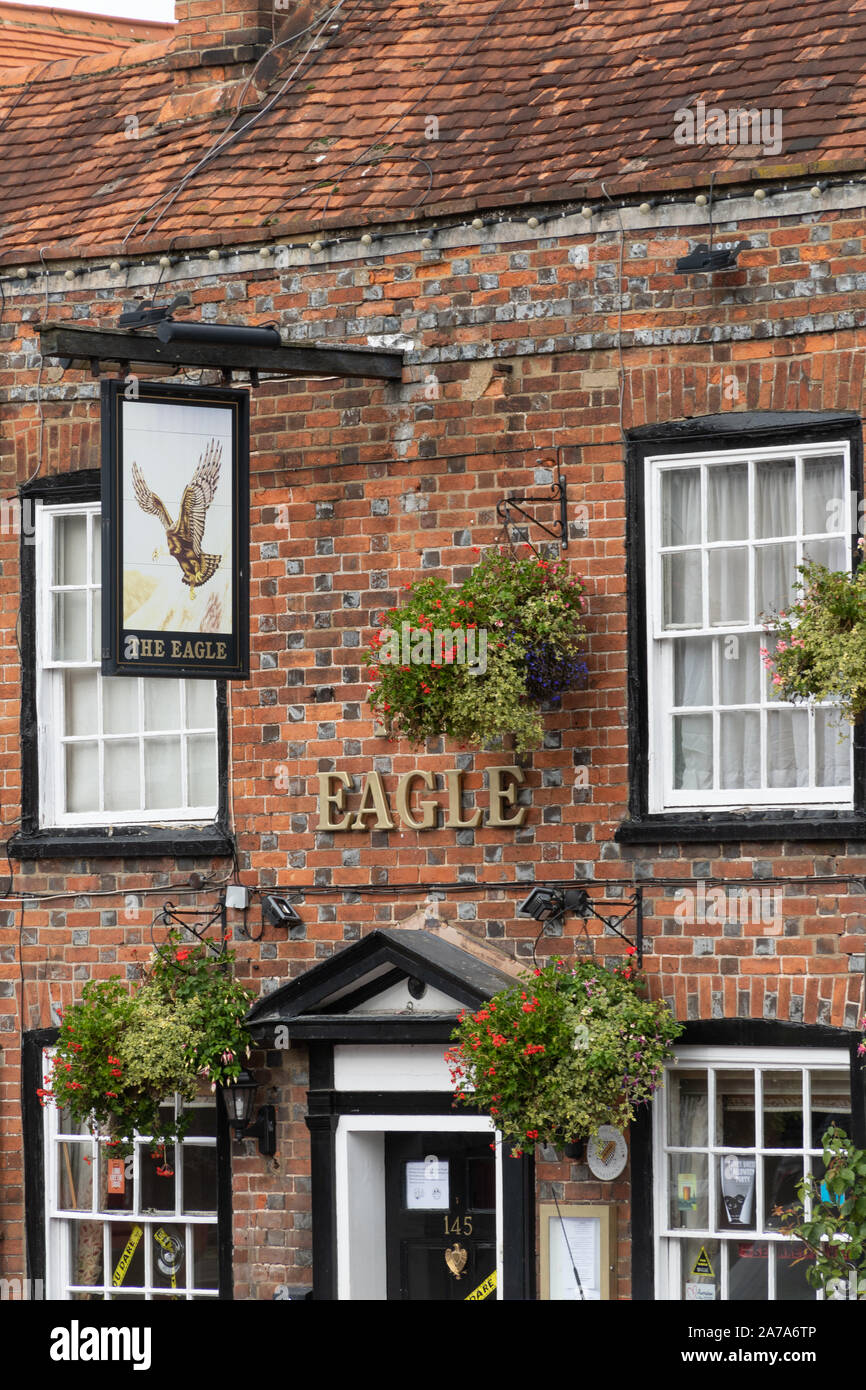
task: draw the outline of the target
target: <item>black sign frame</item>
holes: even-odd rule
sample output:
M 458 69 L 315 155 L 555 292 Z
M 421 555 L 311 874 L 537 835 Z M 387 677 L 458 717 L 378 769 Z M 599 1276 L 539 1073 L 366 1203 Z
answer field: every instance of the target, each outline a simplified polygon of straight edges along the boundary
M 102 428 L 102 675 L 119 676 L 215 679 L 249 679 L 249 507 L 249 391 L 222 387 L 174 385 L 131 378 L 101 382 Z M 229 412 L 230 464 L 227 475 L 231 491 L 231 633 L 125 627 L 123 616 L 125 483 L 124 472 L 124 419 L 126 408 L 141 402 L 191 408 L 212 407 Z M 141 470 L 142 495 L 151 499 L 151 513 L 161 499 L 152 493 Z M 196 594 L 188 576 L 182 580 Z M 182 571 L 185 564 L 171 551 Z M 197 585 L 201 589 L 209 580 L 203 577 Z M 146 510 L 137 494 L 139 509 Z

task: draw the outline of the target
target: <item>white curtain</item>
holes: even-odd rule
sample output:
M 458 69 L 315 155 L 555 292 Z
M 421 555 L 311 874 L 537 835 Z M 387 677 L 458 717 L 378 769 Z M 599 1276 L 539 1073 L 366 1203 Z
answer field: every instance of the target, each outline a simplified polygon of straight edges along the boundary
M 753 525 L 749 516 L 749 465 L 744 461 L 707 468 L 706 537 L 713 545 L 708 555 L 709 626 L 722 628 L 751 623 L 786 609 L 792 600 L 797 560 L 796 468 L 792 459 L 757 460 L 753 466 Z M 673 641 L 674 706 L 673 731 L 674 788 L 678 790 L 750 790 L 765 786 L 759 711 L 741 707 L 760 703 L 762 671 L 758 652 L 762 640 L 755 634 L 720 635 L 716 640 L 706 637 L 678 638 Z M 767 716 L 767 786 L 792 789 L 809 785 L 809 711 L 771 708 Z M 663 556 L 663 622 L 666 629 L 703 626 L 701 551 L 696 549 Z M 700 471 L 696 469 L 671 469 L 662 476 L 663 545 L 698 545 L 702 543 Z M 833 507 L 828 499 L 842 494 L 843 470 L 840 456 L 827 456 L 804 464 L 803 511 L 806 534 L 836 528 L 841 505 Z M 816 728 L 817 785 L 846 785 L 849 779 L 849 742 L 826 730 L 821 714 L 821 729 Z M 838 568 L 845 545 L 842 537 L 812 543 L 810 554 Z M 754 548 L 754 610 L 749 609 L 749 533 L 759 542 Z M 718 778 L 714 782 L 712 709 L 718 709 Z

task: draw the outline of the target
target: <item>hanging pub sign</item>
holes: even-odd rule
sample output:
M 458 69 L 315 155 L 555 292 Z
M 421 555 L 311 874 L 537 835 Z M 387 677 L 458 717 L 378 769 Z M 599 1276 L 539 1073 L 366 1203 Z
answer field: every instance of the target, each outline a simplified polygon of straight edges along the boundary
M 102 674 L 196 678 L 246 678 L 249 673 L 249 397 L 247 391 L 212 387 L 191 387 L 127 381 L 102 382 L 103 623 Z

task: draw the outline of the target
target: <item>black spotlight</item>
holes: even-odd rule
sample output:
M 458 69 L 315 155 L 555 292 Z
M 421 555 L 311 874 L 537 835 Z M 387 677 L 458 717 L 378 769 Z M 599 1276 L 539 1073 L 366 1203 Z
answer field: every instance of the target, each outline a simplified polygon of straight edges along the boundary
M 711 272 L 736 268 L 738 255 L 744 249 L 748 249 L 752 243 L 748 241 L 741 241 L 735 244 L 723 244 L 711 249 L 708 243 L 700 243 L 687 255 L 678 259 L 675 268 L 676 274 L 690 274 Z
M 560 889 L 549 887 L 535 887 L 518 908 L 519 913 L 530 916 L 539 921 L 545 921 L 563 916 L 570 912 L 585 919 L 590 913 L 590 900 L 586 889 Z

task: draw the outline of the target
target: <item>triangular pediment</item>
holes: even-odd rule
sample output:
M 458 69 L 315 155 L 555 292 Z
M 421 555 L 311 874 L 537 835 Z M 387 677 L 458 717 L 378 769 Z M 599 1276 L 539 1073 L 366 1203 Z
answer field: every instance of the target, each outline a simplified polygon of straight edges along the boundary
M 451 1028 L 461 1008 L 477 1008 L 494 994 L 514 983 L 514 963 L 503 955 L 501 969 L 491 948 L 481 944 L 477 950 L 465 949 L 456 932 L 441 932 L 409 928 L 377 929 L 256 1002 L 245 1019 L 256 1038 L 266 1037 L 281 1024 L 296 1038 L 332 1038 L 368 1035 L 371 1027 L 397 1020 L 419 1026 L 419 1031 L 428 1033 L 430 1025 Z

